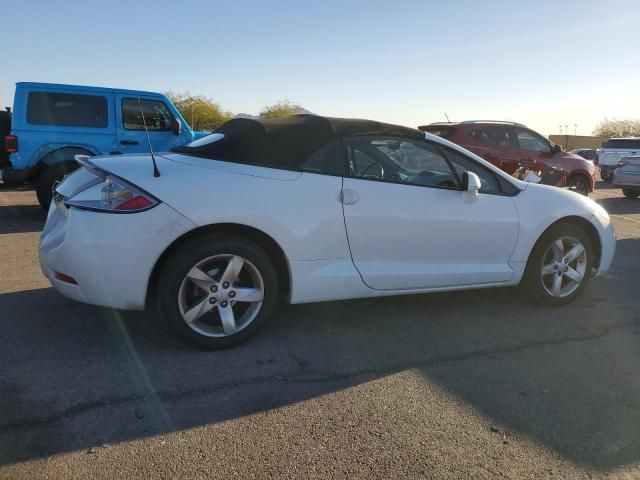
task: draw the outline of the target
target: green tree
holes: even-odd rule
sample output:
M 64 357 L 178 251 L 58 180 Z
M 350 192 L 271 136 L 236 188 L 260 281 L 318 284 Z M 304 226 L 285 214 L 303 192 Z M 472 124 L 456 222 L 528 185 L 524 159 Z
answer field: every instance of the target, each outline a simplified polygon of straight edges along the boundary
M 640 136 L 640 120 L 633 120 L 629 119 L 625 120 L 605 119 L 597 125 L 593 133 L 594 136 L 609 137 L 621 137 Z
M 179 111 L 184 118 L 190 125 L 193 130 L 200 130 L 211 131 L 234 116 L 230 111 L 223 110 L 220 105 L 211 99 L 201 95 L 193 95 L 189 92 L 179 93 L 169 91 L 165 93 Z
M 300 113 L 305 112 L 305 110 L 299 105 L 291 102 L 285 99 L 286 100 L 279 101 L 275 104 L 268 106 L 263 107 L 260 112 L 259 115 L 260 118 L 279 118 L 286 117 Z

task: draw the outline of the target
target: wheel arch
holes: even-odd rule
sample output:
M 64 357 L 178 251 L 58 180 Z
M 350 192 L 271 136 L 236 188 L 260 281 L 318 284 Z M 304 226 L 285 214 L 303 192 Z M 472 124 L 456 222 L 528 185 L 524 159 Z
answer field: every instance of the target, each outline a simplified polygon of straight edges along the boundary
M 275 239 L 261 230 L 247 225 L 232 223 L 221 223 L 198 227 L 187 232 L 173 241 L 163 252 L 157 260 L 152 270 L 147 287 L 146 302 L 147 307 L 153 304 L 159 276 L 162 266 L 171 255 L 187 242 L 202 235 L 211 234 L 231 234 L 241 236 L 254 242 L 264 250 L 272 261 L 277 273 L 281 291 L 287 299 L 291 295 L 291 272 L 289 262 L 283 249 Z
M 37 155 L 38 160 L 30 170 L 28 175 L 29 179 L 37 178 L 46 168 L 54 164 L 70 161 L 76 161 L 72 156 L 79 154 L 87 154 L 91 156 L 95 156 L 101 154 L 90 146 L 76 145 L 50 145 L 42 146 Z
M 602 252 L 602 244 L 600 236 L 595 226 L 588 220 L 583 217 L 577 216 L 567 216 L 557 220 L 548 226 L 535 241 L 531 250 L 527 258 L 527 266 L 528 264 L 535 246 L 540 240 L 550 229 L 560 225 L 571 224 L 581 228 L 587 233 L 591 241 L 595 251 L 594 266 L 593 268 L 597 270 L 599 268 Z

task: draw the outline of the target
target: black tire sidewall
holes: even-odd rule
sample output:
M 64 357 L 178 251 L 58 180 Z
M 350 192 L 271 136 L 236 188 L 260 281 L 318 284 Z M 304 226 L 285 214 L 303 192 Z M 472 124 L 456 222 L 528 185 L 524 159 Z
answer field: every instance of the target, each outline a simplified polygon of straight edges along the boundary
M 572 224 L 560 224 L 551 227 L 544 233 L 536 243 L 530 255 L 522 282 L 528 294 L 535 303 L 554 306 L 558 306 L 567 304 L 578 298 L 589 282 L 594 264 L 595 251 L 591 240 L 589 236 L 583 229 L 576 225 Z M 541 269 L 544 256 L 552 242 L 563 236 L 571 236 L 577 238 L 583 245 L 587 253 L 587 266 L 584 280 L 578 288 L 569 296 L 562 298 L 552 297 L 545 289 L 540 274 Z
M 639 197 L 640 195 L 640 189 L 631 189 L 623 188 L 622 191 L 623 195 L 628 198 L 634 199 Z
M 45 168 L 37 178 L 35 184 L 37 198 L 42 208 L 48 211 L 52 198 L 52 187 L 55 181 L 60 181 L 68 174 L 79 168 L 79 164 L 74 161 L 66 161 L 51 165 Z
M 584 192 L 581 192 L 576 190 L 576 192 L 586 196 L 588 196 L 589 192 L 589 184 L 587 180 L 583 177 L 581 176 L 576 176 L 571 178 L 570 177 L 568 184 L 569 186 L 581 184 L 584 188 Z
M 161 317 L 172 332 L 189 343 L 200 348 L 209 350 L 233 347 L 247 340 L 268 320 L 277 305 L 279 293 L 278 278 L 275 267 L 262 248 L 241 236 L 222 234 L 207 234 L 184 243 L 169 257 L 161 268 L 157 289 L 156 304 Z M 217 338 L 202 335 L 193 330 L 185 323 L 179 310 L 178 299 L 179 288 L 188 271 L 196 264 L 205 258 L 219 254 L 232 254 L 241 256 L 251 262 L 260 272 L 264 285 L 264 297 L 261 310 L 251 324 L 232 336 Z

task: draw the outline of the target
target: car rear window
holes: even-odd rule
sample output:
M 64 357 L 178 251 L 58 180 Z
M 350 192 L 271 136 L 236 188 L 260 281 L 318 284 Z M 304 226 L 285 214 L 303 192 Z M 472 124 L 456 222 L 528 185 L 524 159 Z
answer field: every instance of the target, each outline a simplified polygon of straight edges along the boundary
M 42 125 L 70 126 L 83 127 L 105 128 L 108 124 L 108 111 L 106 97 L 102 96 L 71 94 L 52 92 L 31 92 L 28 97 L 27 108 L 27 122 L 31 124 Z
M 418 127 L 420 130 L 438 136 L 442 138 L 447 138 L 451 137 L 455 130 L 455 127 L 444 126 L 432 125 L 427 125 Z
M 640 149 L 640 138 L 631 138 L 627 139 L 612 139 L 608 141 L 603 143 L 603 148 L 608 149 Z

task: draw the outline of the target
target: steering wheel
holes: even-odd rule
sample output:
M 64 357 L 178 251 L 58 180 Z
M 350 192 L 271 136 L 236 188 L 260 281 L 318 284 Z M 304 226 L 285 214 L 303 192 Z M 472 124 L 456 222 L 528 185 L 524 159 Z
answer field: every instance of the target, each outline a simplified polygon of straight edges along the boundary
M 379 171 L 379 176 L 374 177 L 379 179 L 384 178 L 384 169 L 381 164 L 375 162 L 371 162 L 362 172 L 361 175 L 363 178 L 367 176 L 367 172 L 373 167 L 378 167 Z

